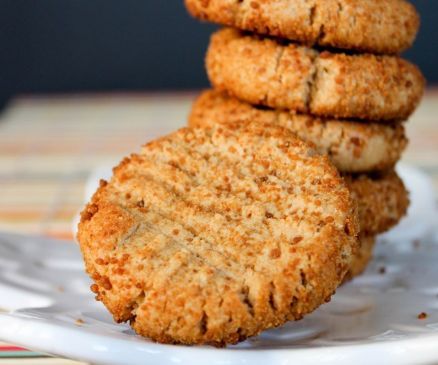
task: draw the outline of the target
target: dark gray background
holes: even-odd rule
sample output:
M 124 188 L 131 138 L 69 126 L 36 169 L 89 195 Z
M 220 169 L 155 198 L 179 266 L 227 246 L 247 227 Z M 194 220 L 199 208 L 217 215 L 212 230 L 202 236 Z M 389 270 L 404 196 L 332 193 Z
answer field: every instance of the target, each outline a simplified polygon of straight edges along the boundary
M 208 86 L 203 67 L 203 60 L 209 36 L 215 26 L 203 24 L 189 17 L 184 8 L 182 0 L 0 0 L 0 84 L 0 105 L 16 93 L 45 93 L 114 90 L 135 90 L 196 89 Z M 405 56 L 420 65 L 430 84 L 438 83 L 438 30 L 435 24 L 438 20 L 438 0 L 418 0 L 414 2 L 422 16 L 422 28 L 415 45 Z

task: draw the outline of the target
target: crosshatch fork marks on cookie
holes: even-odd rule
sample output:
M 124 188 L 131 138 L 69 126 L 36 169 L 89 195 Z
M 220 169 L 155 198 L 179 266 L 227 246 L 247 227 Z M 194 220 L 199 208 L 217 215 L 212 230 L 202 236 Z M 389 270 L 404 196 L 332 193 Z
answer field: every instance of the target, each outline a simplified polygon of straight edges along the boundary
M 130 321 L 136 332 L 160 342 L 205 343 L 223 344 L 236 342 L 291 319 L 298 319 L 327 300 L 345 276 L 356 248 L 357 217 L 348 191 L 335 167 L 283 128 L 268 126 L 244 126 L 236 128 L 184 129 L 146 145 L 141 152 L 126 159 L 116 168 L 111 182 L 102 184 L 83 214 L 78 235 L 89 273 L 97 284 L 92 288 L 118 321 Z

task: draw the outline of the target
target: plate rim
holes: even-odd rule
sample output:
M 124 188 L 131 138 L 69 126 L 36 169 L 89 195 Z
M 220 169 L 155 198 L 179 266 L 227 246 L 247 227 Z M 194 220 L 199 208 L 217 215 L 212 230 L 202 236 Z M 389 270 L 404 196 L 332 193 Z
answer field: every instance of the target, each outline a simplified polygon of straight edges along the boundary
M 120 338 L 113 338 L 89 332 L 80 326 L 74 327 L 65 327 L 39 319 L 11 313 L 0 313 L 0 338 L 35 350 L 54 355 L 59 355 L 86 361 L 91 361 L 96 364 L 167 364 L 184 363 L 183 358 L 189 359 L 192 365 L 205 364 L 206 359 L 210 364 L 242 364 L 245 358 L 253 364 L 265 364 L 268 358 L 276 364 L 281 362 L 285 354 L 289 355 L 287 360 L 307 364 L 315 363 L 317 359 L 329 356 L 338 365 L 349 364 L 353 361 L 357 364 L 368 364 L 377 354 L 379 362 L 387 364 L 406 364 L 414 362 L 438 361 L 438 333 L 419 334 L 409 338 L 329 346 L 301 348 L 256 349 L 234 348 L 227 347 L 220 349 L 207 346 L 203 347 L 162 344 L 151 342 L 146 339 L 143 344 L 138 336 L 138 342 Z M 42 341 L 49 338 L 69 338 L 69 347 L 64 346 L 64 340 L 55 340 L 50 343 Z M 99 341 L 106 341 L 106 351 L 101 346 L 98 352 L 95 347 L 99 347 Z M 359 359 L 366 355 L 365 362 Z M 21 328 L 14 335 L 17 326 Z M 80 353 L 75 349 L 81 347 Z M 33 325 L 38 322 L 38 326 Z

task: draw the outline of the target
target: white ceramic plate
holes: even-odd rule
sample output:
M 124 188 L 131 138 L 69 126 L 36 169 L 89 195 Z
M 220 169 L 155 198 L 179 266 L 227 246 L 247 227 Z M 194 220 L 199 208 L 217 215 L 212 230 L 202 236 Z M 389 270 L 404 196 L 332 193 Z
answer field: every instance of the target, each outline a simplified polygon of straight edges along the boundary
M 432 188 L 424 175 L 415 169 L 403 166 L 400 171 L 411 192 L 413 203 L 410 214 L 398 229 L 386 235 L 379 244 L 374 260 L 365 274 L 339 289 L 333 300 L 302 320 L 264 333 L 260 336 L 227 348 L 195 347 L 160 345 L 138 337 L 125 325 L 116 325 L 100 303 L 95 302 L 88 288 L 90 283 L 83 271 L 83 265 L 77 245 L 36 237 L 0 234 L 0 307 L 13 311 L 0 314 L 0 339 L 22 345 L 35 350 L 100 364 L 203 364 L 251 365 L 280 364 L 368 364 L 372 363 L 389 364 L 438 363 L 438 250 L 436 225 L 437 217 Z M 418 315 L 423 312 L 427 314 L 427 318 L 419 320 Z

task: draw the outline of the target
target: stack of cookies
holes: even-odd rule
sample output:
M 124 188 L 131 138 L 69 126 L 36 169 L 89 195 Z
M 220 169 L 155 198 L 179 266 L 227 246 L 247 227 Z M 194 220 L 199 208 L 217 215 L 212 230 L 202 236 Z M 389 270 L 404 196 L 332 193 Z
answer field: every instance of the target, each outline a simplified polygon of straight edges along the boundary
M 395 225 L 408 210 L 408 193 L 393 168 L 407 145 L 403 123 L 415 109 L 422 95 L 424 80 L 416 67 L 395 55 L 412 43 L 418 28 L 418 18 L 414 8 L 403 0 L 185 0 L 194 16 L 232 26 L 214 33 L 207 58 L 207 70 L 215 90 L 204 92 L 194 105 L 190 120 L 191 127 L 184 128 L 146 144 L 140 152 L 128 156 L 115 168 L 110 181 L 103 181 L 81 214 L 78 236 L 87 271 L 94 283 L 90 288 L 109 310 L 117 322 L 129 322 L 137 334 L 165 343 L 225 345 L 235 343 L 292 320 L 298 320 L 328 301 L 344 280 L 361 273 L 370 259 L 376 235 Z
M 210 127 L 216 124 L 256 123 L 281 126 L 293 132 L 303 140 L 312 144 L 317 151 L 327 155 L 342 174 L 358 206 L 361 247 L 347 278 L 360 274 L 371 258 L 376 236 L 395 226 L 405 214 L 409 204 L 408 193 L 394 169 L 407 145 L 404 123 L 416 108 L 423 94 L 424 84 L 423 76 L 416 66 L 401 58 L 397 55 L 412 45 L 419 27 L 419 18 L 414 6 L 403 0 L 186 0 L 186 5 L 191 14 L 198 18 L 229 26 L 213 34 L 206 58 L 207 72 L 213 88 L 203 93 L 194 104 L 189 120 L 191 127 Z

